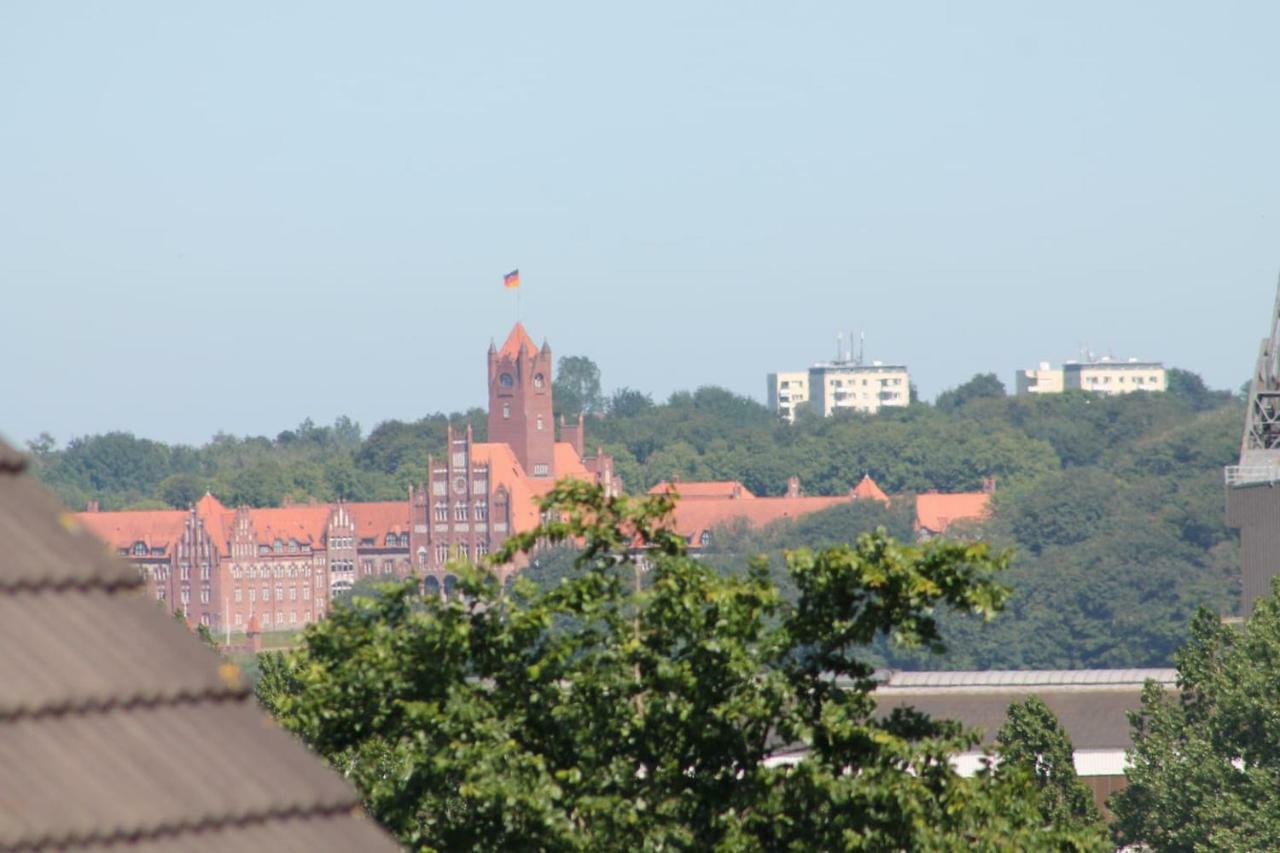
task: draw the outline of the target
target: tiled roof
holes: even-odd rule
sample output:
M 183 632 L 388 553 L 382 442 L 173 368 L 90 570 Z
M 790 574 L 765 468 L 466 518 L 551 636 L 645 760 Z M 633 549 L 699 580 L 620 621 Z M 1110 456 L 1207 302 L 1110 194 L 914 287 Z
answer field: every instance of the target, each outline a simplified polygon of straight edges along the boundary
M 662 494 L 673 490 L 681 500 L 726 499 L 753 499 L 757 497 L 739 481 L 706 481 L 674 482 L 662 481 L 649 490 L 649 494 Z
M 512 532 L 525 531 L 537 526 L 539 519 L 539 511 L 536 500 L 538 495 L 543 493 L 553 485 L 549 477 L 544 481 L 545 488 L 536 494 L 533 488 L 534 481 L 526 475 L 510 446 L 504 443 L 476 443 L 471 446 L 472 461 L 478 464 L 488 464 L 490 469 L 490 494 L 495 494 L 500 486 L 505 487 L 509 495 Z
M 260 543 L 269 544 L 278 539 L 286 543 L 290 538 L 317 547 L 322 547 L 332 506 L 328 504 L 302 504 L 284 507 L 251 509 L 249 515 L 256 539 Z M 226 514 L 225 529 L 230 530 L 234 511 Z
M 677 501 L 674 513 L 675 530 L 695 545 L 700 544 L 702 534 L 717 525 L 744 518 L 750 526 L 757 527 L 786 518 L 796 518 L 849 502 L 850 496 L 822 497 L 758 497 L 747 500 L 732 498 L 686 500 L 682 498 Z
M 917 496 L 916 525 L 918 529 L 924 529 L 936 534 L 944 533 L 952 523 L 959 521 L 974 521 L 983 519 L 988 515 L 991 495 L 985 492 L 948 494 L 934 493 L 921 494 Z
M 361 538 L 374 538 L 379 546 L 383 543 L 386 533 L 392 533 L 397 535 L 410 532 L 410 506 L 406 499 L 402 501 L 349 503 L 345 505 L 356 527 L 356 537 Z
M 141 511 L 87 512 L 77 514 L 76 518 L 82 525 L 100 539 L 115 548 L 121 549 L 128 548 L 138 541 L 142 541 L 150 548 L 156 547 L 165 548 L 166 555 L 172 553 L 169 549 L 181 538 L 187 513 L 180 510 L 147 510 Z
M 138 594 L 141 580 L 133 568 L 107 553 L 99 539 L 33 480 L 5 465 L 0 476 L 0 640 L 0 849 L 55 849 L 129 843 L 152 849 L 229 849 L 392 850 L 395 843 L 358 812 L 358 796 L 345 782 L 260 712 L 232 666 L 223 664 L 164 611 Z M 13 452 L 0 445 L 0 460 Z
M 878 501 L 885 504 L 889 503 L 889 499 L 887 495 L 869 475 L 864 474 L 862 480 L 853 488 L 852 493 L 856 498 L 863 499 L 870 499 Z
M 521 322 L 517 322 L 512 329 L 507 339 L 498 354 L 499 358 L 507 357 L 515 360 L 523 350 L 528 356 L 537 354 L 537 349 Z

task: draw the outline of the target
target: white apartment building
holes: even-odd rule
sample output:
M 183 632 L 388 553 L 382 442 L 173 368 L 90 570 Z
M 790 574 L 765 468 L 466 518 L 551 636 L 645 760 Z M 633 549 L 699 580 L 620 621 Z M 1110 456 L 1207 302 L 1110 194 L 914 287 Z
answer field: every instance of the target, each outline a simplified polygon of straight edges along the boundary
M 1088 391 L 1108 395 L 1122 394 L 1137 391 L 1165 391 L 1167 387 L 1167 373 L 1162 363 L 1131 359 L 1123 361 L 1104 356 L 1096 360 L 1084 362 L 1068 361 L 1063 367 L 1064 388 Z
M 808 400 L 809 373 L 804 371 L 770 373 L 767 377 L 767 398 L 769 407 L 790 423 L 794 423 L 797 405 Z
M 1049 362 L 1040 362 L 1037 368 L 1020 370 L 1015 374 L 1015 391 L 1016 395 L 1060 393 L 1064 390 L 1064 373 L 1062 369 L 1053 369 Z
M 876 362 L 861 364 L 850 360 L 815 364 L 808 372 L 809 399 L 815 412 L 827 417 L 838 411 L 851 411 L 873 414 L 886 406 L 907 406 L 910 402 L 910 379 L 907 367 Z

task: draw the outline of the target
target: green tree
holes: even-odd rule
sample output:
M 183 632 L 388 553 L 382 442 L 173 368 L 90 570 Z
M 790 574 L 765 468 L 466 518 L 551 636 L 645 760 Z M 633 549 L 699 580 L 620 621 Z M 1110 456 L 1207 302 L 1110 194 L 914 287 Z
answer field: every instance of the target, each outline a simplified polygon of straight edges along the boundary
M 505 590 L 490 573 L 457 565 L 463 596 L 421 598 L 411 583 L 352 600 L 306 631 L 302 648 L 264 671 L 266 705 L 358 785 L 371 812 L 409 844 L 435 849 L 956 849 L 1088 849 L 1093 839 L 1069 828 L 1044 825 L 1034 789 L 1026 777 L 984 771 L 969 780 L 956 775 L 947 758 L 976 740 L 959 726 L 901 710 L 877 717 L 865 644 L 878 635 L 941 649 L 934 609 L 947 606 L 986 617 L 998 610 L 1007 592 L 992 579 L 1005 561 L 980 545 L 903 546 L 874 533 L 849 546 L 791 553 L 788 566 L 800 593 L 795 605 L 785 605 L 759 565 L 726 577 L 686 555 L 684 540 L 662 527 L 672 507 L 666 498 L 607 498 L 595 485 L 559 483 L 543 503 L 552 521 L 512 539 L 497 559 L 505 562 L 543 542 L 580 544 L 575 573 L 546 590 L 521 581 Z M 777 741 L 807 745 L 808 757 L 790 769 L 765 762 Z M 630 557 L 637 542 L 646 546 L 643 567 Z
M 1117 842 L 1128 844 L 1144 843 L 1157 850 L 1253 850 L 1273 847 L 1280 831 L 1280 721 L 1275 708 L 1280 682 L 1280 584 L 1274 584 L 1272 595 L 1257 602 L 1255 610 L 1242 629 L 1224 625 L 1215 614 L 1204 608 L 1194 618 L 1186 645 L 1177 654 L 1178 690 L 1174 695 L 1152 682 L 1144 688 L 1141 711 L 1131 713 L 1134 746 L 1130 753 L 1131 766 L 1126 772 L 1128 786 L 1112 798 Z
M 964 384 L 939 394 L 935 404 L 936 408 L 943 410 L 958 410 L 974 400 L 986 398 L 1004 398 L 1007 393 L 1005 386 L 993 372 L 976 375 Z
M 590 358 L 583 356 L 566 356 L 559 359 L 556 373 L 553 383 L 553 400 L 557 414 L 576 415 L 580 413 L 593 413 L 603 411 L 605 407 L 605 400 L 601 387 L 601 376 L 599 368 Z
M 187 509 L 198 501 L 205 493 L 207 485 L 205 479 L 197 475 L 188 473 L 180 473 L 168 476 L 158 484 L 156 491 L 160 500 L 170 507 L 181 509 Z
M 1071 741 L 1054 714 L 1039 697 L 1031 696 L 1022 702 L 1010 704 L 1006 721 L 996 736 L 997 752 L 1000 759 L 999 772 L 1023 772 L 1032 777 L 1039 792 L 1040 812 L 1047 824 L 1062 827 L 1075 827 L 1083 834 L 1094 833 L 1100 846 L 1105 844 L 1106 835 L 1090 791 L 1076 775 Z

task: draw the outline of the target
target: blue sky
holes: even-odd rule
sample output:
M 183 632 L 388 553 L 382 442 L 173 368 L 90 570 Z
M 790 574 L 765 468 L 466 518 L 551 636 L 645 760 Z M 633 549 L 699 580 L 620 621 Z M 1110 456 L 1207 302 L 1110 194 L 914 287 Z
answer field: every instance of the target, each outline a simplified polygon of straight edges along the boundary
M 925 397 L 989 370 L 1011 385 L 1016 367 L 1074 357 L 1081 346 L 1195 369 L 1217 388 L 1241 384 L 1267 326 L 1280 264 L 1280 50 L 1280 6 L 1268 3 L 685 3 L 2 4 L 0 19 L 0 432 L 19 442 L 47 429 L 59 439 L 117 428 L 171 441 L 201 442 L 217 431 L 271 435 L 309 416 L 323 423 L 344 412 L 364 424 L 484 404 L 484 349 L 509 330 L 515 311 L 500 275 L 521 268 L 524 323 L 560 355 L 587 354 L 600 365 L 606 387 L 631 386 L 656 394 L 713 383 L 763 399 L 765 373 L 831 357 L 837 330 L 865 330 L 868 357 L 906 362 Z

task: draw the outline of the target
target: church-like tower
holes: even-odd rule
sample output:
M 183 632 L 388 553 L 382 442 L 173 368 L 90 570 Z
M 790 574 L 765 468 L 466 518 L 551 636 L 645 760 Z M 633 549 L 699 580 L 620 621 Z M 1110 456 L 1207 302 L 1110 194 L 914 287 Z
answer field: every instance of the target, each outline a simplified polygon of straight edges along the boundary
M 527 475 L 536 478 L 554 478 L 555 425 L 553 421 L 552 388 L 552 352 L 545 342 L 541 349 L 537 348 L 522 325 L 518 321 L 500 350 L 491 345 L 488 356 L 489 406 L 488 425 L 488 442 L 508 444 Z

